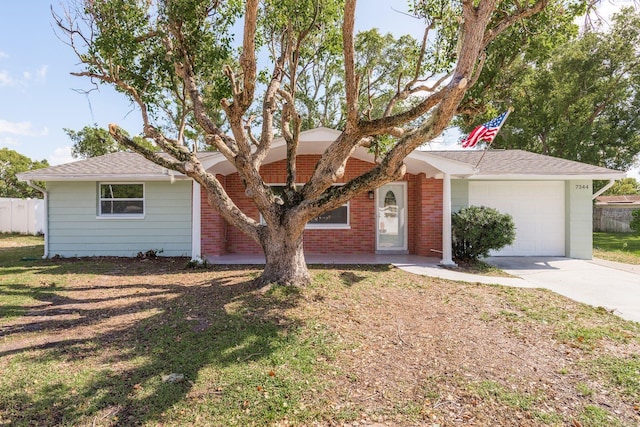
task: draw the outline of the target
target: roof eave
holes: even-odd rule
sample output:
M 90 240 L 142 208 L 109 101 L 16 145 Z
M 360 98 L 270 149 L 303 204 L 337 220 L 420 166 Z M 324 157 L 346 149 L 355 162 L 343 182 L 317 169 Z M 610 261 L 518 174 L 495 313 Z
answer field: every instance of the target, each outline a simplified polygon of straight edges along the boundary
M 467 177 L 468 179 L 475 180 L 616 180 L 625 178 L 628 175 L 624 172 L 613 172 L 607 173 L 563 174 L 478 174 Z
M 478 171 L 473 166 L 467 163 L 434 155 L 427 152 L 417 150 L 410 153 L 407 157 L 407 159 L 413 159 L 421 161 L 428 164 L 439 171 L 455 176 L 465 176 L 472 175 Z
M 77 181 L 110 181 L 114 182 L 119 181 L 170 181 L 172 178 L 176 180 L 190 180 L 191 178 L 177 173 L 175 174 L 165 174 L 159 175 L 155 174 L 149 175 L 142 174 L 130 175 L 114 175 L 92 174 L 84 174 L 66 175 L 62 176 L 58 175 L 43 175 L 33 174 L 25 175 L 17 174 L 18 179 L 21 181 L 37 181 L 54 182 Z

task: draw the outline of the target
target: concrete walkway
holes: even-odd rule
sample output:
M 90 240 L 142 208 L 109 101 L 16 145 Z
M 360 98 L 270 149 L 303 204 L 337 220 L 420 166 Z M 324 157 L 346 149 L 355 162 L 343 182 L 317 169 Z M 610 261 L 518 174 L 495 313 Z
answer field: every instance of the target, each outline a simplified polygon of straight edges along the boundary
M 436 265 L 394 264 L 399 268 L 417 274 L 454 280 L 521 287 L 548 289 L 577 301 L 598 307 L 605 307 L 625 319 L 640 322 L 640 266 L 635 266 L 596 259 L 592 260 L 581 260 L 557 257 L 493 257 L 485 260 L 516 278 L 473 275 L 442 268 Z

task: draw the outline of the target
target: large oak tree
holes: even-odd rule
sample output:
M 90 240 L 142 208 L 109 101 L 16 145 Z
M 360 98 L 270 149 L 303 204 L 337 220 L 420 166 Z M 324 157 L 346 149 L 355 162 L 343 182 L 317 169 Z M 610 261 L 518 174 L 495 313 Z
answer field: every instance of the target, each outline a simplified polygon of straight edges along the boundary
M 393 92 L 384 94 L 385 108 L 370 108 L 370 100 L 380 92 L 376 86 L 389 76 L 376 76 L 355 60 L 373 52 L 356 51 L 354 28 L 356 0 L 87 0 L 54 16 L 81 60 L 81 69 L 73 73 L 114 87 L 132 100 L 144 121 L 142 134 L 171 156 L 166 158 L 138 144 L 114 124 L 109 131 L 117 141 L 156 163 L 189 176 L 205 188 L 209 202 L 229 222 L 261 245 L 267 261 L 260 279 L 263 283 L 304 284 L 310 280 L 303 252 L 303 232 L 308 221 L 347 202 L 356 195 L 401 178 L 405 173 L 404 158 L 416 148 L 440 135 L 449 124 L 467 90 L 478 80 L 491 43 L 509 28 L 518 28 L 522 37 L 527 37 L 526 21 L 549 6 L 569 3 L 561 0 L 415 0 L 410 3 L 412 12 L 425 21 L 425 36 L 412 55 L 412 66 L 393 78 Z M 296 157 L 305 114 L 299 88 L 312 83 L 314 66 L 322 61 L 329 62 L 344 83 L 331 89 L 341 91 L 342 134 L 324 151 L 309 180 L 301 187 L 297 187 Z M 214 147 L 236 168 L 248 196 L 258 208 L 265 222 L 250 218 L 238 208 L 215 176 L 205 170 L 194 153 L 184 143 L 186 126 L 196 126 L 206 142 Z M 379 137 L 393 137 L 393 143 L 370 170 L 340 186 L 332 185 L 343 177 L 347 161 L 357 147 L 370 144 Z M 258 173 L 278 133 L 287 143 L 285 192 L 276 196 Z M 232 33 L 237 21 L 242 23 L 241 48 L 235 48 Z M 271 65 L 264 71 L 258 63 L 259 52 L 268 52 Z M 375 47 L 364 38 L 359 46 Z

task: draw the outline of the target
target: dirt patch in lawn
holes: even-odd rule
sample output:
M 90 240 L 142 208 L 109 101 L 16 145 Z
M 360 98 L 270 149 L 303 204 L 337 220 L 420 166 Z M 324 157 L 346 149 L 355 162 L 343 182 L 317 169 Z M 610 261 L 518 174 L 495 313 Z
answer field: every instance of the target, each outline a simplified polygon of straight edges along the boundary
M 226 425 L 433 426 L 639 425 L 640 421 L 640 372 L 634 371 L 640 352 L 640 329 L 637 323 L 625 322 L 602 309 L 587 307 L 546 291 L 462 283 L 416 276 L 385 266 L 312 267 L 313 284 L 303 289 L 280 288 L 264 293 L 251 284 L 259 269 L 217 266 L 207 270 L 184 270 L 185 259 L 130 260 L 100 259 L 40 262 L 31 273 L 34 282 L 21 285 L 39 292 L 22 315 L 0 322 L 0 374 L 15 376 L 17 371 L 27 379 L 4 378 L 0 384 L 11 394 L 0 404 L 0 425 L 216 425 L 223 418 Z M 188 381 L 153 405 L 144 391 L 169 386 L 154 384 L 155 375 L 171 373 L 178 358 Z M 73 377 L 91 375 L 101 378 L 86 386 L 58 378 L 30 380 L 29 364 L 35 361 Z M 266 383 L 277 380 L 287 383 L 298 381 L 299 392 L 286 391 L 276 410 Z M 248 370 L 246 379 L 233 383 L 227 370 L 232 364 Z M 292 367 L 296 358 L 303 359 L 311 353 L 313 369 Z M 230 396 L 245 386 L 261 398 Z M 21 284 L 1 282 L 4 291 L 19 291 Z M 235 408 L 232 415 L 210 415 L 226 406 Z M 279 348 L 290 348 L 287 356 L 278 354 Z M 48 416 L 37 405 L 54 409 Z M 82 274 L 77 263 L 86 263 Z M 262 382 L 250 382 L 259 374 Z

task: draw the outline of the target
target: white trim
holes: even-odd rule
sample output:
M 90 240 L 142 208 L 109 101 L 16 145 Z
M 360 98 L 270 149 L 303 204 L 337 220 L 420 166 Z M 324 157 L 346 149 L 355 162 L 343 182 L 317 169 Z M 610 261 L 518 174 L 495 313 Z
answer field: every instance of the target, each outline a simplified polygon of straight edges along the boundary
M 594 200 L 614 185 L 616 181 L 612 179 L 602 188 L 592 195 L 592 200 Z
M 98 213 L 96 217 L 98 219 L 144 219 L 146 215 L 146 186 L 144 182 L 110 182 L 97 182 L 97 209 Z M 137 213 L 129 214 L 102 214 L 102 203 L 103 199 L 101 196 L 101 187 L 104 185 L 141 185 L 143 190 L 142 199 L 142 213 L 138 214 Z M 125 201 L 139 201 L 141 198 L 123 198 L 119 199 L 112 199 L 110 200 Z
M 141 175 L 130 174 L 124 175 L 103 175 L 87 174 L 65 175 L 62 176 L 58 174 L 46 175 L 33 174 L 29 175 L 29 180 L 58 182 L 75 181 L 107 181 L 115 183 L 118 183 L 134 181 L 169 181 L 173 179 L 176 180 L 190 180 L 190 178 L 179 173 L 179 171 L 172 175 L 168 174 L 161 175 L 157 174 Z
M 202 259 L 201 248 L 201 188 L 200 184 L 193 180 L 192 187 L 192 240 L 191 259 L 198 261 Z
M 146 216 L 142 215 L 137 215 L 111 214 L 113 215 L 109 215 L 97 216 L 94 218 L 97 220 L 104 220 L 109 221 L 116 220 L 114 221 L 123 220 L 144 220 Z
M 567 174 L 559 175 L 551 174 L 547 175 L 533 174 L 510 174 L 474 175 L 466 178 L 471 181 L 478 180 L 507 181 L 538 181 L 543 180 L 556 181 L 579 180 L 615 180 L 625 178 L 627 173 L 621 172 L 619 173 L 597 174 Z
M 442 198 L 443 210 L 442 233 L 442 257 L 441 264 L 445 266 L 458 266 L 452 259 L 452 217 L 451 219 L 452 212 L 451 189 L 451 175 L 445 172 L 443 179 L 443 193 Z
M 323 229 L 328 230 L 326 229 L 335 230 L 347 230 L 351 229 L 351 228 L 350 224 L 341 225 L 339 224 L 313 224 L 307 223 L 305 230 L 314 230 Z

